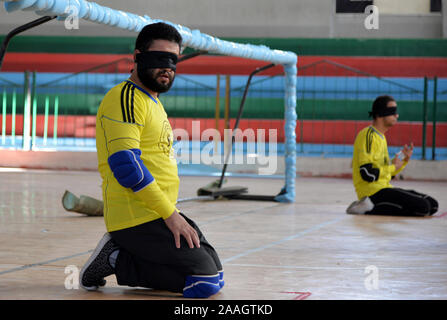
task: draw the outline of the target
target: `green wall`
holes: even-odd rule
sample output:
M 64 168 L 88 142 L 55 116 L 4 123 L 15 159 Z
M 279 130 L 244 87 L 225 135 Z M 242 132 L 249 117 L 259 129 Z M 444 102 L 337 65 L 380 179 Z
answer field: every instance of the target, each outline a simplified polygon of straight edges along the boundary
M 345 56 L 382 56 L 447 57 L 447 40 L 441 39 L 331 39 L 283 38 L 221 38 L 234 42 L 265 45 L 271 48 L 295 52 L 300 55 L 322 55 Z M 129 37 L 88 37 L 38 36 L 26 36 L 22 35 L 12 39 L 8 48 L 8 52 L 35 52 L 58 53 L 84 53 L 107 54 L 127 54 L 133 52 L 135 38 Z

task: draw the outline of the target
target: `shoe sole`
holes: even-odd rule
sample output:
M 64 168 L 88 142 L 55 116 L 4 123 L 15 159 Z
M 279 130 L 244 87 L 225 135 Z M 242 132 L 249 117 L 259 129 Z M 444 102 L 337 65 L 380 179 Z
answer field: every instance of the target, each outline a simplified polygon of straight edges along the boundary
M 81 270 L 79 278 L 79 283 L 82 288 L 88 291 L 94 291 L 98 289 L 98 286 L 92 286 L 88 287 L 83 285 L 82 282 L 83 276 L 86 270 L 90 265 L 97 257 L 106 243 L 112 239 L 109 233 L 106 233 L 102 238 L 95 249 L 93 253 L 84 265 Z
M 352 203 L 351 204 L 346 210 L 347 215 L 348 214 L 359 215 L 363 215 L 374 208 L 374 204 L 371 201 L 371 200 L 366 197 Z M 368 209 L 364 211 L 363 212 L 359 212 L 356 210 L 352 211 L 352 208 L 356 208 L 355 207 L 360 204 L 361 205 L 368 205 L 368 207 L 363 209 Z
M 346 213 L 349 214 L 358 214 L 358 213 L 351 211 L 353 207 L 355 207 L 357 205 L 358 201 L 354 201 L 356 202 L 351 203 L 347 209 L 346 208 Z

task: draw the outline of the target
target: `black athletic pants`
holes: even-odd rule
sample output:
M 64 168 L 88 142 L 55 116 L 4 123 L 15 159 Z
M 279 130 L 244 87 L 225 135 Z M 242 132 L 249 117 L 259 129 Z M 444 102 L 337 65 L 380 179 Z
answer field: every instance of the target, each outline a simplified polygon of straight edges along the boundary
M 197 231 L 200 242 L 200 248 L 190 248 L 182 235 L 181 238 L 181 247 L 176 249 L 173 235 L 162 218 L 130 228 L 116 231 L 110 233 L 114 241 L 119 247 L 119 253 L 116 261 L 115 272 L 118 284 L 134 287 L 136 286 L 176 292 L 182 292 L 185 285 L 186 275 L 214 275 L 223 269 L 215 249 L 209 244 L 196 224 L 191 220 L 182 214 L 188 223 Z
M 386 188 L 381 190 L 369 197 L 374 204 L 374 209 L 365 214 L 382 215 L 409 216 L 423 216 L 432 215 L 438 211 L 438 202 L 430 196 L 411 190 L 407 190 L 399 188 Z

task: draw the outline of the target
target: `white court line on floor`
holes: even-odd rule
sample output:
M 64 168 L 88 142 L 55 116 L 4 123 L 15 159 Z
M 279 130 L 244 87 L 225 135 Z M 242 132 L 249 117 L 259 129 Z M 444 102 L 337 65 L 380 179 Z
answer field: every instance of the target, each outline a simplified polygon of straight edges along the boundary
M 309 270 L 364 270 L 364 267 L 344 267 L 340 266 L 334 267 L 304 266 L 300 266 L 278 265 L 252 264 L 247 264 L 229 263 L 225 266 L 249 267 L 267 268 L 278 269 L 286 269 Z M 443 268 L 439 266 L 429 266 L 413 267 L 403 266 L 401 267 L 380 267 L 380 270 L 398 270 L 402 269 L 409 270 L 421 270 L 436 269 L 440 269 L 440 272 L 444 272 Z
M 2 271 L 0 271 L 0 275 L 17 271 L 19 271 L 31 268 L 36 266 L 40 266 L 55 262 L 72 258 L 87 254 L 93 252 L 93 250 L 90 250 L 85 252 L 74 254 L 69 256 L 61 257 L 50 260 L 45 261 L 31 264 L 29 264 L 14 268 Z
M 300 237 L 308 234 L 312 232 L 336 223 L 347 217 L 343 216 L 317 225 L 304 230 L 298 233 L 270 243 L 257 248 L 251 249 L 241 253 L 229 258 L 223 260 L 222 263 L 224 264 L 237 259 L 263 250 L 283 243 Z
M 237 259 L 262 250 L 278 245 L 287 241 L 295 239 L 322 228 L 332 224 L 336 223 L 345 218 L 344 216 L 317 225 L 304 230 L 298 233 L 282 239 L 257 248 L 251 249 L 239 254 L 229 258 L 223 260 L 222 262 L 223 264 Z M 47 264 L 79 256 L 87 254 L 92 252 L 93 250 L 88 251 L 68 256 L 58 258 L 46 261 L 32 264 L 25 265 L 7 270 L 3 271 L 0 271 L 0 275 L 17 271 L 28 269 L 33 267 Z M 251 210 L 244 213 L 250 213 L 255 210 Z
M 275 204 L 275 205 L 267 207 L 250 209 L 251 210 L 239 212 L 232 214 L 224 216 L 226 217 L 217 218 L 212 220 L 206 221 L 202 223 L 196 223 L 200 226 L 199 227 L 216 223 L 232 219 L 233 218 L 242 216 L 246 214 L 250 214 L 258 212 L 260 210 L 262 210 L 274 208 L 280 205 L 281 204 Z

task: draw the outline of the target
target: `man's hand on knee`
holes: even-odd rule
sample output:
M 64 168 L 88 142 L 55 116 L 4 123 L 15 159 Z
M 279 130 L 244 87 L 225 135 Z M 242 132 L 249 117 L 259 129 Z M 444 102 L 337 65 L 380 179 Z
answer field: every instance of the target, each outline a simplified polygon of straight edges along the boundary
M 190 248 L 194 248 L 194 244 L 198 248 L 200 247 L 200 243 L 198 235 L 195 229 L 190 225 L 188 223 L 179 213 L 175 210 L 172 215 L 168 218 L 164 220 L 167 226 L 174 235 L 175 243 L 176 247 L 180 249 L 180 236 L 183 236 L 186 240 Z

